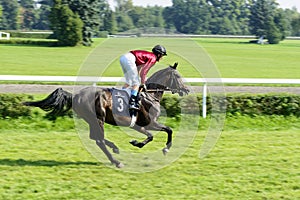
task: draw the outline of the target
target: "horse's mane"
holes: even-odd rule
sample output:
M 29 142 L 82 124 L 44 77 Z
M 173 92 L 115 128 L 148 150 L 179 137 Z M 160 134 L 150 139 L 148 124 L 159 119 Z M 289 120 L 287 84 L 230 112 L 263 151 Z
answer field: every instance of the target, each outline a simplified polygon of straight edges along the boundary
M 175 70 L 175 69 L 171 67 L 167 67 L 167 68 L 160 70 L 156 72 L 151 76 L 148 78 L 146 82 L 147 88 L 151 89 L 155 89 L 153 87 L 157 88 L 157 87 L 161 86 L 166 87 L 166 79 L 171 78 L 167 76 L 170 76 L 173 70 Z

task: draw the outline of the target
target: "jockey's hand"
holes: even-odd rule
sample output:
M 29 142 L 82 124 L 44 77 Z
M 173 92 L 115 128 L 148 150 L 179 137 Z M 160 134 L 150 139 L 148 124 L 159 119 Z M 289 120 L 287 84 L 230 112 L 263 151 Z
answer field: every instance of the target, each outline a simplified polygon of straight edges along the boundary
M 142 92 L 147 92 L 147 89 L 145 84 L 141 84 L 139 88 L 139 91 Z

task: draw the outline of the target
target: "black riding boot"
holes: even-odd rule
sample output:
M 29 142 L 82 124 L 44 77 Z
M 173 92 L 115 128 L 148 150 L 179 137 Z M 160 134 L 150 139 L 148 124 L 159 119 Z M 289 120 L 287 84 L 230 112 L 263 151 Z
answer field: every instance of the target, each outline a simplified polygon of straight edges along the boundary
M 129 113 L 131 117 L 131 122 L 129 126 L 129 127 L 133 127 L 134 126 L 137 119 L 137 113 L 139 109 L 139 100 L 138 96 L 131 95 L 129 102 Z

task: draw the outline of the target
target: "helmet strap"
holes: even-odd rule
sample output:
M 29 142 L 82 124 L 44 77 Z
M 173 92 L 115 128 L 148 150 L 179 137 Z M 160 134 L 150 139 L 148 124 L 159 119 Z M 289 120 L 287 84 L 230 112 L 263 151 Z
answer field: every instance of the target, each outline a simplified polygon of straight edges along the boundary
M 156 61 L 158 61 L 164 56 L 161 54 L 157 54 L 156 57 L 157 57 Z

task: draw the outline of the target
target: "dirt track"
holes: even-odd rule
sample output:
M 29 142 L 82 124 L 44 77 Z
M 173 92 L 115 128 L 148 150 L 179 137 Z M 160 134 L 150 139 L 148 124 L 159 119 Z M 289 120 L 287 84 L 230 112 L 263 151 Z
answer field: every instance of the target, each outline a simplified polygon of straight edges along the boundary
M 64 89 L 72 92 L 75 88 L 77 90 L 80 88 L 85 86 L 80 86 L 68 85 L 70 86 L 62 85 L 50 85 L 28 84 L 0 84 L 0 93 L 14 93 L 37 94 L 47 94 L 55 90 L 56 88 L 61 87 Z M 235 93 L 254 93 L 258 94 L 269 93 L 283 93 L 300 94 L 300 87 L 269 87 L 247 86 L 227 86 L 221 87 L 211 86 L 209 87 L 208 88 L 208 92 L 212 92 L 212 93 L 216 92 Z M 194 86 L 196 87 L 191 87 L 192 92 L 196 93 L 201 92 L 202 92 L 202 87 L 198 87 Z

